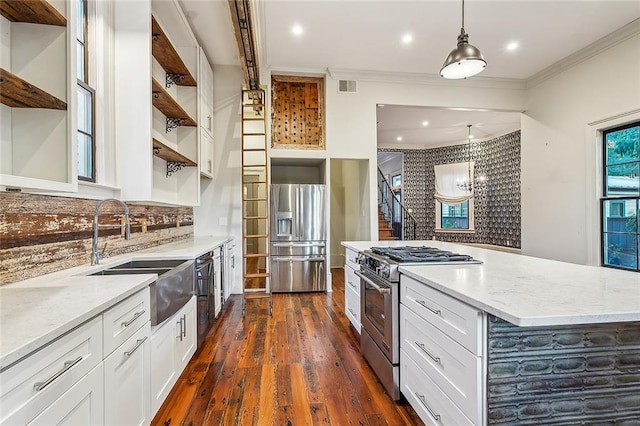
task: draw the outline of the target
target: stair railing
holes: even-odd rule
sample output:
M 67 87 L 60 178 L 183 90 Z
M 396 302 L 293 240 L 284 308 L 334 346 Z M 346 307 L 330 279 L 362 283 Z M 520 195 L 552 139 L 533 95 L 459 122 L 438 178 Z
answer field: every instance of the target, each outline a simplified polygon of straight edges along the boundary
M 415 218 L 407 208 L 403 205 L 401 201 L 395 193 L 381 170 L 378 167 L 378 174 L 379 204 L 386 221 L 390 223 L 392 228 L 396 232 L 393 226 L 394 223 L 401 223 L 400 227 L 401 235 L 393 235 L 403 240 L 416 240 L 416 226 L 417 222 Z

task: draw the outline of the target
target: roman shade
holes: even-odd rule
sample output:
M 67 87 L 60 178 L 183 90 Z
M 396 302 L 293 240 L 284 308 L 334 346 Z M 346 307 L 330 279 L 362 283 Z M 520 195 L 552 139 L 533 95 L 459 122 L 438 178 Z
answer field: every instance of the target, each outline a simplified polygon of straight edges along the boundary
M 458 187 L 458 183 L 466 181 L 473 178 L 474 166 L 474 162 L 468 162 L 436 165 L 434 166 L 435 178 L 435 191 L 434 198 L 442 203 L 449 204 L 457 204 L 473 198 L 473 191 L 467 191 Z

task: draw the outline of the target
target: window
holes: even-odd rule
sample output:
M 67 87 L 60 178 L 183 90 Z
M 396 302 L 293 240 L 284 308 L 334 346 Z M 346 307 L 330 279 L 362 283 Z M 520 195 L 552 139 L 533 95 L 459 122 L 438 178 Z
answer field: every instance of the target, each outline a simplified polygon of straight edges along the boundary
M 604 172 L 603 181 L 604 185 L 602 202 L 602 265 L 636 271 L 640 271 L 639 253 L 640 249 L 640 177 L 640 158 L 639 154 L 640 136 L 640 121 L 628 125 L 604 131 L 603 136 L 603 168 Z
M 88 63 L 89 53 L 87 38 L 88 30 L 88 21 L 87 0 L 78 0 L 77 5 L 77 98 L 77 148 L 78 178 L 81 180 L 95 182 L 95 143 L 94 130 L 95 126 L 94 111 L 94 89 L 90 86 L 89 81 Z
M 436 209 L 435 228 L 436 232 L 474 232 L 474 215 L 473 190 L 463 184 L 473 181 L 474 162 L 465 162 L 459 163 L 439 165 L 434 166 L 435 180 L 435 196 Z

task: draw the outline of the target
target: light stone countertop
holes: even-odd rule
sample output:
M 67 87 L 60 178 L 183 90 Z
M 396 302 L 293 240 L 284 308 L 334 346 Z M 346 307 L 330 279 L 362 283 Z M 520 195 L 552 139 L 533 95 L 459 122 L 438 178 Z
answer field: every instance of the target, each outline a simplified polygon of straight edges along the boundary
M 427 240 L 429 241 L 348 241 L 341 243 L 345 247 L 360 251 L 376 246 L 424 245 L 469 255 L 484 262 L 480 265 L 460 265 L 400 266 L 400 272 L 475 307 L 519 326 L 545 326 L 571 324 L 604 323 L 627 321 L 640 321 L 640 273 L 601 267 L 580 265 L 444 242 Z
M 99 265 L 92 266 L 87 264 L 18 282 L 0 286 L 0 371 L 34 351 L 66 333 L 152 283 L 157 278 L 156 274 L 88 276 L 86 275 L 134 259 L 193 259 L 231 240 L 231 238 L 223 236 L 212 236 L 208 237 L 195 237 L 135 252 L 102 259 Z

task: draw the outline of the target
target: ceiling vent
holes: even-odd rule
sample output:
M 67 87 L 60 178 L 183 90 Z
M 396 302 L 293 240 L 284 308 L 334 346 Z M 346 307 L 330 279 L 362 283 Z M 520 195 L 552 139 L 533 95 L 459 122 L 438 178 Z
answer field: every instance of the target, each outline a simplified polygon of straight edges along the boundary
M 338 93 L 357 93 L 357 81 L 355 80 L 339 80 L 338 91 Z

